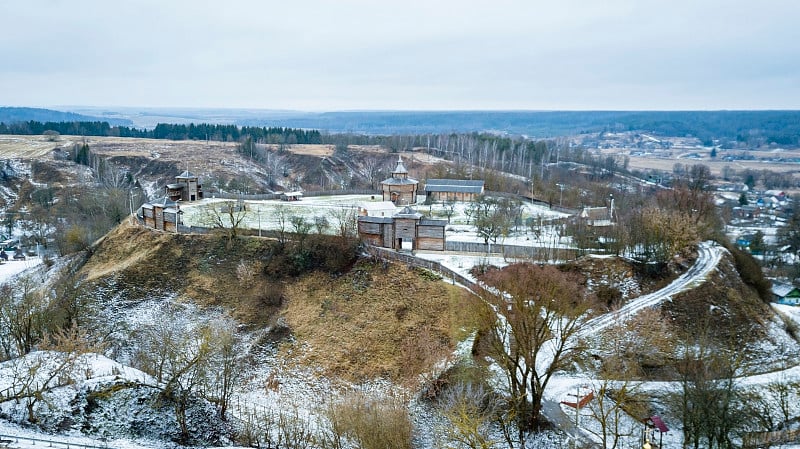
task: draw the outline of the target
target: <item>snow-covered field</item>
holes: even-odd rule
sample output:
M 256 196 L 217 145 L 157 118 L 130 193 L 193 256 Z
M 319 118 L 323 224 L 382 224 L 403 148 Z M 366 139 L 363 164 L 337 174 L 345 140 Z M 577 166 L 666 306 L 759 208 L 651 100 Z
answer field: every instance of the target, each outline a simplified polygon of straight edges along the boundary
M 13 253 L 12 253 L 9 261 L 3 262 L 0 266 L 0 284 L 5 283 L 27 270 L 39 266 L 42 262 L 41 258 L 33 256 L 34 257 L 28 257 L 24 260 L 13 260 Z
M 360 207 L 370 203 L 376 204 L 382 202 L 380 195 L 342 195 L 338 196 L 305 197 L 298 201 L 287 202 L 278 200 L 244 201 L 247 210 L 241 222 L 240 227 L 251 229 L 276 230 L 281 228 L 279 209 L 285 210 L 288 216 L 302 217 L 313 223 L 315 217 L 325 216 L 332 227 L 328 232 L 333 232 L 342 211 L 350 211 L 357 212 Z M 569 215 L 538 205 L 524 202 L 521 217 L 523 223 L 530 222 L 536 227 L 536 232 L 523 225 L 513 231 L 509 236 L 498 238 L 497 244 L 528 246 L 546 246 L 554 248 L 569 247 L 570 238 L 562 235 L 563 231 L 560 224 L 554 222 Z M 478 242 L 483 243 L 483 238 L 479 236 L 475 227 L 468 223 L 467 203 L 460 202 L 452 205 L 450 222 L 446 227 L 446 237 L 448 241 Z M 182 205 L 183 223 L 189 226 L 208 226 L 208 208 L 220 203 L 233 201 L 214 198 L 206 198 L 201 201 Z M 447 219 L 448 206 L 439 203 L 430 205 L 419 204 L 412 207 L 430 218 Z M 285 217 L 285 221 L 283 225 L 287 231 L 293 228 Z

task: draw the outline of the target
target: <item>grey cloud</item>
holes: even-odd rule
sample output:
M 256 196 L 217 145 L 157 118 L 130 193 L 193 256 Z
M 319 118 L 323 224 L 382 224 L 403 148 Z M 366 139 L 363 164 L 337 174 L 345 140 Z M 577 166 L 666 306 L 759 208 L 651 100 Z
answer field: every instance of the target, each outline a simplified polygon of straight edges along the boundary
M 365 0 L 270 2 L 247 0 L 212 2 L 143 0 L 138 2 L 14 0 L 0 4 L 4 30 L 0 35 L 0 101 L 18 105 L 76 104 L 115 105 L 266 107 L 306 109 L 419 108 L 611 109 L 616 108 L 754 108 L 799 107 L 800 37 L 796 23 L 800 16 L 800 1 L 733 2 L 718 0 L 566 0 L 557 3 L 538 0 L 374 2 Z

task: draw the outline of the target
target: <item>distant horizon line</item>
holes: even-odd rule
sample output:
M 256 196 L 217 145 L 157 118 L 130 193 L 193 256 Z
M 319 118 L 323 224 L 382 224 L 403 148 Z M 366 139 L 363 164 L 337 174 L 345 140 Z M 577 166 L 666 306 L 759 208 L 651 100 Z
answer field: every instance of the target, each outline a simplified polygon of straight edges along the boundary
M 331 113 L 384 113 L 388 112 L 409 113 L 446 113 L 473 112 L 546 113 L 573 112 L 798 112 L 800 108 L 793 109 L 787 108 L 741 109 L 722 108 L 718 109 L 495 109 L 491 108 L 485 109 L 336 109 L 314 110 L 248 107 L 176 106 L 105 106 L 83 105 L 53 105 L 51 106 L 0 106 L 1 107 L 39 108 L 44 109 L 54 108 L 77 109 L 89 109 L 98 110 L 102 109 L 151 110 L 183 110 L 206 111 L 214 110 L 227 111 L 244 111 L 282 113 L 308 113 L 312 114 Z

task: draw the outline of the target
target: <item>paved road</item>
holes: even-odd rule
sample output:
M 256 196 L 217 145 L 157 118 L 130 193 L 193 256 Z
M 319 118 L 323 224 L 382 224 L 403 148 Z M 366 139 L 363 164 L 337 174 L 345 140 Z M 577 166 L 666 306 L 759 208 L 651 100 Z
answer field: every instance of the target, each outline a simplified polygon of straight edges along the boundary
M 545 398 L 542 402 L 542 413 L 548 420 L 548 421 L 568 435 L 572 439 L 581 443 L 581 447 L 590 448 L 600 448 L 593 436 L 575 424 L 575 417 L 567 415 L 562 408 L 559 401 Z

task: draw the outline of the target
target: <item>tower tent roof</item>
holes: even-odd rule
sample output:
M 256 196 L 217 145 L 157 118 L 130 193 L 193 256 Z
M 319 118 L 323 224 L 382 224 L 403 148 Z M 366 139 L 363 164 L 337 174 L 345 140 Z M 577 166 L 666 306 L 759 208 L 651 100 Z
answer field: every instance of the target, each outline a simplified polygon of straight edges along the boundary
M 399 185 L 415 185 L 419 183 L 418 181 L 412 178 L 401 178 L 393 177 L 382 181 L 381 184 L 390 185 L 390 186 Z
M 398 156 L 398 159 L 397 164 L 395 168 L 392 173 L 393 175 L 396 174 L 408 174 L 408 172 L 403 163 L 402 158 L 401 156 Z
M 424 215 L 416 211 L 409 206 L 405 206 L 401 211 L 395 214 L 395 217 L 404 218 L 421 219 Z

